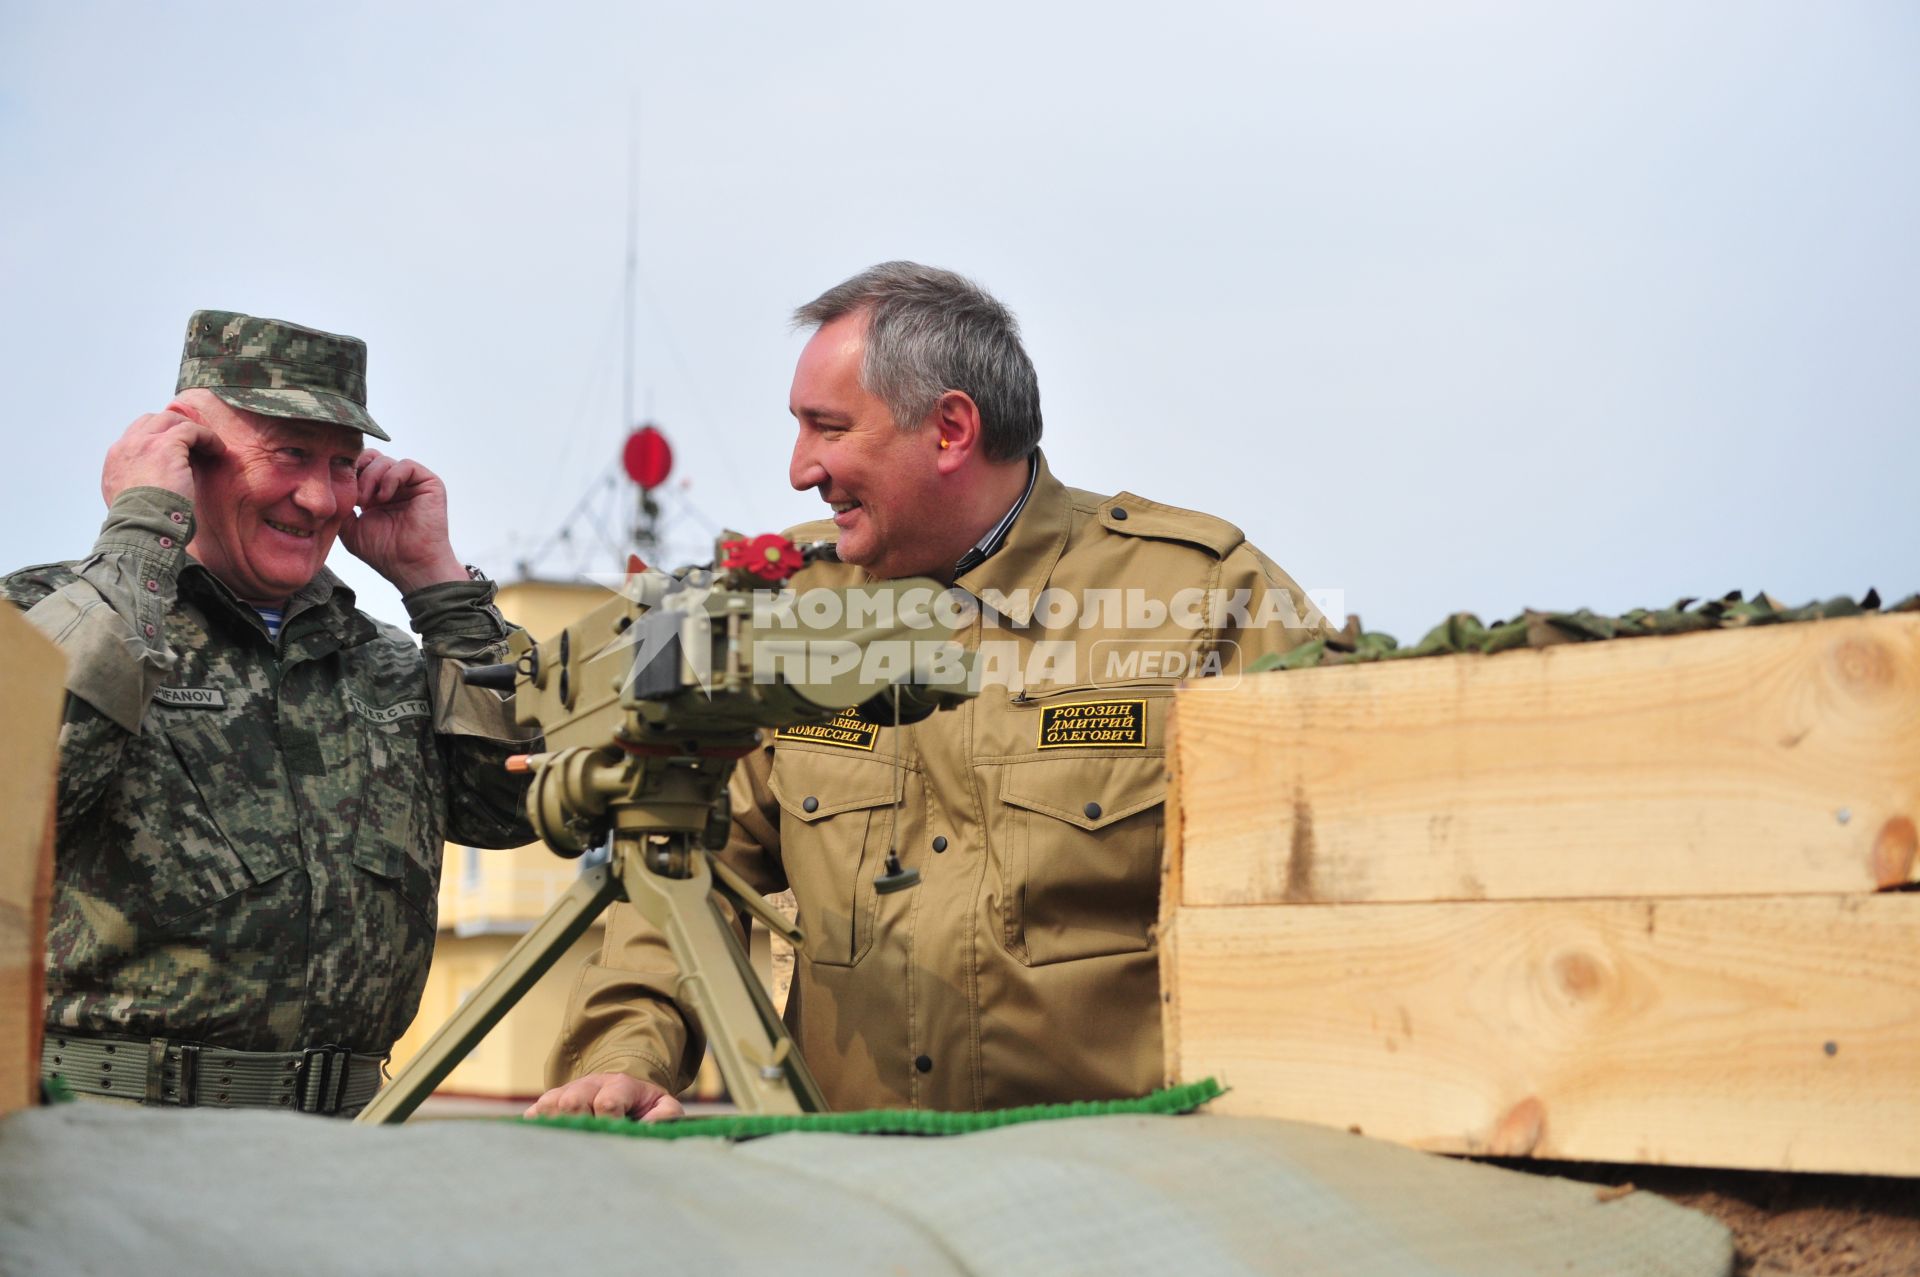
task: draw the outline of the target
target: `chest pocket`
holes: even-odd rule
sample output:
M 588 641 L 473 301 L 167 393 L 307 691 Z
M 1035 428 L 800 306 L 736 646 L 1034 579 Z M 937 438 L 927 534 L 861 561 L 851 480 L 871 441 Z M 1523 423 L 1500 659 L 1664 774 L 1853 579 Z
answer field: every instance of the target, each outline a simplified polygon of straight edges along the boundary
M 429 713 L 394 716 L 390 710 L 371 719 L 360 713 L 353 714 L 353 730 L 359 734 L 367 765 L 359 824 L 350 856 L 354 864 L 391 884 L 410 905 L 428 919 L 432 918 L 443 846 L 432 813 L 438 772 L 431 753 L 436 747 Z
M 1162 757 L 1082 757 L 1032 760 L 1000 766 L 1001 831 L 990 841 L 1000 880 L 1005 946 L 1025 964 L 1038 965 L 1149 949 L 1156 917 L 1163 839 L 1166 784 Z
M 801 950 L 810 961 L 827 966 L 857 965 L 872 945 L 877 897 L 872 880 L 879 873 L 897 814 L 893 805 L 896 776 L 891 764 L 864 758 L 798 749 L 778 748 L 768 785 L 782 808 L 781 859 L 800 911 L 799 924 L 804 934 Z M 912 781 L 910 772 L 899 783 Z
M 150 809 L 129 813 L 125 852 L 134 871 L 145 874 L 153 921 L 164 926 L 280 875 L 290 862 L 271 831 L 283 820 L 284 794 L 273 794 L 281 779 L 271 770 L 272 754 L 240 746 L 225 715 L 205 710 L 154 708 L 148 721 L 160 729 L 143 732 L 141 739 L 159 755 L 152 765 L 161 773 L 174 768 L 181 779 L 146 797 Z M 165 812 L 160 823 L 153 820 L 155 810 Z

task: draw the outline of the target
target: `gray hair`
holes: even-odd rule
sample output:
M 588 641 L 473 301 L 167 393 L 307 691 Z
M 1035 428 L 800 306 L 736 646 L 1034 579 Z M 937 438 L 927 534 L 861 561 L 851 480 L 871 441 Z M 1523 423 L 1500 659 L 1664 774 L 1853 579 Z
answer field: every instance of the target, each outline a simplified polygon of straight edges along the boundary
M 905 261 L 878 264 L 833 287 L 794 312 L 795 327 L 817 327 L 855 312 L 866 312 L 868 323 L 860 383 L 885 403 L 900 428 L 913 429 L 931 413 L 942 394 L 955 390 L 969 394 L 981 412 L 984 456 L 996 462 L 1028 457 L 1039 446 L 1042 424 L 1037 377 L 1021 342 L 1014 314 L 981 287 L 956 273 Z

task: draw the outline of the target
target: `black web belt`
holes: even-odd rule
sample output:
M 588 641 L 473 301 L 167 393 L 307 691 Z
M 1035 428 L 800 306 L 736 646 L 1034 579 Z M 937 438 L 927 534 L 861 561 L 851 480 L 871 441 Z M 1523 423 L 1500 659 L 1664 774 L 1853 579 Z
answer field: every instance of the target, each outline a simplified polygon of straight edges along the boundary
M 345 1047 L 323 1046 L 283 1053 L 241 1051 L 158 1039 L 140 1040 L 82 1035 L 48 1028 L 43 1046 L 40 1072 L 44 1079 L 60 1078 L 74 1092 L 164 1106 L 276 1109 L 326 1115 L 357 1112 L 379 1091 L 384 1057 L 354 1053 Z

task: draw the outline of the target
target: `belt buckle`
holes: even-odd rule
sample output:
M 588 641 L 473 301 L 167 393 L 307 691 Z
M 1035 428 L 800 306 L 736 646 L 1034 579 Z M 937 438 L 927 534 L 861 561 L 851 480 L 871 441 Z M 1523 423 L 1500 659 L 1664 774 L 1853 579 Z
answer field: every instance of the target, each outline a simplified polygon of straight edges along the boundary
M 350 1048 L 330 1044 L 303 1050 L 296 1074 L 296 1107 L 299 1112 L 330 1116 L 338 1112 L 346 1093 L 352 1054 Z M 309 1081 L 317 1063 L 319 1070 L 319 1080 L 310 1106 L 308 1097 Z
M 178 1049 L 177 1105 L 181 1107 L 192 1107 L 197 1105 L 197 1076 L 200 1047 L 192 1044 L 182 1044 Z

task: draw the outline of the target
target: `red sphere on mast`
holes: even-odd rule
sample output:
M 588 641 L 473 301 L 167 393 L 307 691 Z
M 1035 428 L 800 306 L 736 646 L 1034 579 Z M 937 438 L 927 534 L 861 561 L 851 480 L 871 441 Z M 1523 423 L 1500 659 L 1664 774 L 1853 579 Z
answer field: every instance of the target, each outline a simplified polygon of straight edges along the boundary
M 672 451 L 664 434 L 653 425 L 642 425 L 631 434 L 624 447 L 623 460 L 625 471 L 632 480 L 644 490 L 651 490 L 665 482 L 672 469 Z

